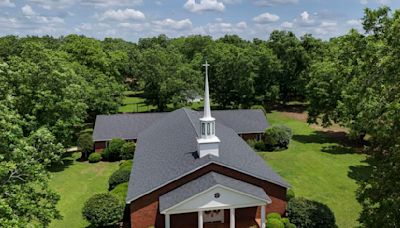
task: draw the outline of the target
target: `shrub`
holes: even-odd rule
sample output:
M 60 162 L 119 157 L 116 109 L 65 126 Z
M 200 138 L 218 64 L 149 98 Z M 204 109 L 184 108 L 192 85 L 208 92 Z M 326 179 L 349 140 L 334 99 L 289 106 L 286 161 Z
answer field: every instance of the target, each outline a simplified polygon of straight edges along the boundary
M 267 220 L 272 219 L 276 219 L 280 220 L 281 219 L 281 215 L 278 213 L 272 212 L 274 213 L 269 213 L 267 216 Z
M 120 221 L 121 221 L 123 217 L 124 205 L 118 198 L 113 195 L 109 193 L 104 193 L 100 194 L 95 194 L 85 202 L 82 213 L 84 218 L 90 222 L 93 226 L 97 227 L 114 225 Z
M 124 160 L 132 159 L 134 156 L 135 149 L 136 147 L 135 143 L 131 142 L 127 142 L 122 146 L 121 151 L 121 158 Z
M 270 128 L 266 129 L 264 138 L 267 149 L 271 150 L 275 150 L 284 149 L 288 147 L 290 140 L 292 136 L 292 133 L 291 129 L 285 126 L 281 125 L 277 125 Z
M 129 160 L 122 162 L 119 166 L 120 171 L 122 169 L 124 169 L 130 171 L 131 171 L 133 164 L 133 160 Z
M 115 188 L 118 185 L 122 183 L 130 181 L 129 180 L 130 174 L 130 170 L 122 169 L 120 169 L 116 171 L 109 177 L 109 190 L 111 190 Z
M 122 148 L 125 143 L 126 142 L 122 139 L 118 139 L 118 138 L 116 139 L 112 139 L 109 143 L 108 147 L 103 151 L 103 158 L 106 160 L 110 161 L 114 161 L 121 160 Z
M 89 163 L 96 163 L 100 161 L 101 159 L 101 153 L 93 152 L 95 153 L 92 153 L 90 154 L 88 159 L 89 161 Z
M 254 149 L 254 150 L 259 151 L 265 151 L 266 147 L 265 149 L 265 145 L 263 141 L 259 141 L 252 139 L 248 139 L 250 140 L 247 140 L 248 145 Z
M 125 202 L 127 192 L 128 188 L 128 183 L 126 182 L 123 183 L 118 185 L 113 189 L 109 192 L 118 198 L 123 202 Z
M 286 199 L 288 201 L 289 201 L 294 198 L 295 198 L 295 194 L 293 190 L 294 189 L 289 188 L 288 190 L 287 188 Z
M 259 109 L 263 111 L 265 115 L 266 113 L 266 112 L 265 108 L 261 105 L 254 105 L 250 108 L 253 109 Z
M 336 227 L 335 222 L 335 218 L 333 213 L 328 206 L 319 202 L 305 199 L 306 198 L 294 198 L 289 201 L 287 210 L 290 221 L 298 227 L 305 227 L 310 228 L 323 227 L 330 228 Z
M 285 228 L 285 226 L 281 220 L 280 219 L 272 218 L 270 219 L 268 219 L 266 224 L 266 228 Z

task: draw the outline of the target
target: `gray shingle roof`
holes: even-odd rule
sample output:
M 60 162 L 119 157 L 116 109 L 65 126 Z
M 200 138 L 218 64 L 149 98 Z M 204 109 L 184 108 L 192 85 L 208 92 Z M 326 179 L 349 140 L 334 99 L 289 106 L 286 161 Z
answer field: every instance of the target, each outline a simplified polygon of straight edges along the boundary
M 197 146 L 197 139 L 199 135 L 200 124 L 199 122 L 200 114 L 192 110 L 182 108 L 166 115 L 143 131 L 139 135 L 134 159 L 135 163 L 132 170 L 128 187 L 127 202 L 129 203 L 134 200 L 157 189 L 166 184 L 211 163 L 219 164 L 276 184 L 285 187 L 289 186 L 283 179 L 268 166 L 264 160 L 260 157 L 249 147 L 245 141 L 240 138 L 234 130 L 220 123 L 220 119 L 216 118 L 216 135 L 221 141 L 219 145 L 219 157 L 210 155 L 200 158 L 195 157 Z
M 137 139 L 139 133 L 163 117 L 170 113 L 147 113 L 125 114 L 103 115 L 98 115 L 96 118 L 95 126 L 93 134 L 93 141 L 106 141 L 114 138 L 131 139 Z M 214 117 L 219 120 L 219 122 L 233 129 L 237 134 L 246 133 L 262 133 L 268 126 L 264 113 L 260 110 L 250 109 L 248 110 L 217 110 L 212 112 Z
M 159 206 L 160 212 L 161 212 L 195 195 L 205 191 L 210 188 L 216 185 L 221 185 L 244 193 L 266 201 L 270 200 L 265 191 L 261 188 L 245 182 L 228 177 L 218 173 L 210 172 L 179 187 L 161 196 L 160 197 Z

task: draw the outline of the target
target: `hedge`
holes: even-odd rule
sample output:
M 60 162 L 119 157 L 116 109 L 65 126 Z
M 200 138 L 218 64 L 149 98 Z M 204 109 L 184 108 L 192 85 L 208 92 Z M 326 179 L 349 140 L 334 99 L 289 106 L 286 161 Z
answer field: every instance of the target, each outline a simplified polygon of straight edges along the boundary
M 118 185 L 125 182 L 128 182 L 129 180 L 130 175 L 131 171 L 129 170 L 124 169 L 120 169 L 116 171 L 109 177 L 109 190 L 111 190 L 115 188 Z
M 89 161 L 89 163 L 96 163 L 100 161 L 102 156 L 101 153 L 93 152 L 95 153 L 92 153 L 90 154 L 88 159 Z

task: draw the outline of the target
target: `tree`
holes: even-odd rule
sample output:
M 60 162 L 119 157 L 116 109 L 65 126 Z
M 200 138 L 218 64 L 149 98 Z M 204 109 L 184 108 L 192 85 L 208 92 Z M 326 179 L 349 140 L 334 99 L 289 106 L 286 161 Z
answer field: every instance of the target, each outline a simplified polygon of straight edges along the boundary
M 56 207 L 59 197 L 49 188 L 48 184 L 49 176 L 45 168 L 46 164 L 58 156 L 57 151 L 54 151 L 55 154 L 51 154 L 53 147 L 57 149 L 57 145 L 52 145 L 52 142 L 42 141 L 36 139 L 41 139 L 52 138 L 48 131 L 43 129 L 33 134 L 30 139 L 26 139 L 23 135 L 23 131 L 20 126 L 25 124 L 18 114 L 10 109 L 10 100 L 6 100 L 6 104 L 0 101 L 0 126 L 2 130 L 0 134 L 0 227 L 25 227 L 29 224 L 37 224 L 41 226 L 46 226 L 54 219 L 60 219 L 61 217 Z M 31 146 L 29 142 L 35 142 Z M 38 149 L 44 149 L 43 153 Z
M 280 96 L 283 101 L 286 102 L 294 98 L 300 98 L 300 99 L 305 97 L 305 82 L 302 78 L 303 73 L 305 69 L 307 69 L 309 62 L 309 58 L 300 41 L 292 32 L 282 31 L 273 31 L 270 35 L 268 42 L 268 46 L 272 49 L 280 61 L 282 65 L 282 69 L 281 73 L 278 78 L 279 82 L 279 86 Z
M 54 135 L 45 127 L 41 127 L 36 131 L 31 133 L 27 141 L 32 146 L 40 153 L 37 157 L 32 157 L 43 165 L 47 167 L 56 164 L 60 162 L 62 155 L 66 152 L 62 144 L 58 143 Z
M 200 74 L 191 68 L 191 65 L 182 63 L 182 56 L 174 50 L 168 51 L 158 48 L 154 49 L 150 49 L 143 52 L 142 57 L 140 68 L 141 76 L 145 82 L 143 95 L 147 104 L 156 105 L 160 111 L 164 111 L 169 103 L 179 104 L 185 102 L 187 98 L 192 92 L 196 93 L 199 89 Z
M 254 71 L 254 59 L 252 53 L 252 49 L 248 48 L 243 48 L 237 47 L 231 44 L 226 44 L 222 42 L 209 46 L 207 51 L 208 55 L 207 59 L 211 66 L 209 69 L 210 74 L 209 78 L 211 95 L 214 101 L 223 107 L 237 107 L 242 104 L 245 107 L 250 107 L 254 100 L 255 95 L 254 82 L 255 75 Z
M 79 147 L 82 153 L 82 157 L 84 158 L 88 158 L 89 154 L 93 152 L 93 146 L 94 148 L 92 134 L 90 133 L 81 133 L 78 138 L 77 144 Z

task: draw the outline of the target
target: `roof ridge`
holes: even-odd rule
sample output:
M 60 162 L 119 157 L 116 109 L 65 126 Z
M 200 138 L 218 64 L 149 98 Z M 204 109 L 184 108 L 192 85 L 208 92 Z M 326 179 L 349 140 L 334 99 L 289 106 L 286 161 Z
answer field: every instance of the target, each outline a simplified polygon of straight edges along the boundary
M 189 120 L 189 121 L 191 124 L 197 136 L 199 137 L 199 135 L 196 128 L 194 122 L 193 124 L 192 120 L 189 115 L 188 111 L 192 109 L 182 108 L 184 111 L 186 115 Z

